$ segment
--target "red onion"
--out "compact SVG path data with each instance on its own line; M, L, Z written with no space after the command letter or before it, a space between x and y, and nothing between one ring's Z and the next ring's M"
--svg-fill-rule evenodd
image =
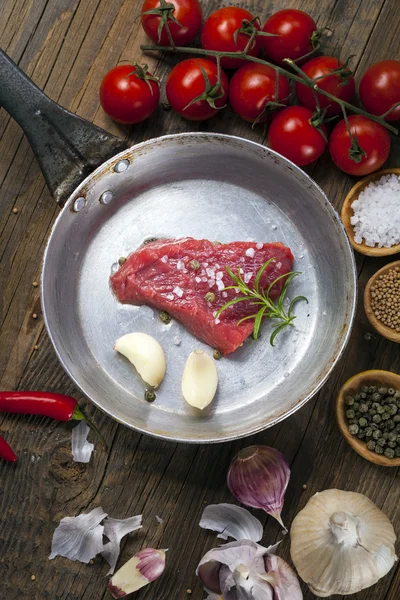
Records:
M231 463L228 473L227 482L229 489L234 497L247 506L261 509L273 517L284 527L281 517L281 512L284 501L284 496L290 477L290 469L287 460L278 450L265 446L251 446L240 451Z

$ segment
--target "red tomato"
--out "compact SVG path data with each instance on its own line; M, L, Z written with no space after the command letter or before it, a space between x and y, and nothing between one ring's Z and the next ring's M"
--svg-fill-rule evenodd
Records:
M312 59L303 65L302 69L307 76L315 80L318 86L325 91L350 103L355 92L355 82L350 69L346 68L342 70L343 74L333 72L343 67L343 62L334 57L326 56L320 56ZM296 82L295 89L297 97L300 103L314 111L316 108L316 101L313 93L311 89L305 85ZM333 116L341 113L341 108L339 104L318 93L318 97L321 109L327 107L326 116ZM317 79L325 75L325 78Z
M375 115L381 115L388 111L393 105L400 102L400 61L392 60L383 60L371 66L364 74L361 80L359 91L361 101L367 111ZM400 104L384 118L389 121L400 119Z
M234 111L247 121L252 122L256 121L262 123L266 121L267 117L266 105L270 101L274 102L287 103L290 92L290 86L288 80L282 75L279 76L278 99L275 99L276 83L276 71L267 65L252 63L248 63L240 68L233 76L230 83L229 99Z
M381 125L362 115L353 115L348 117L348 122L353 138L353 145L344 120L340 121L333 130L330 137L329 146L329 152L334 163L343 171L352 175L365 176L381 168L388 158L390 150L390 136L386 129ZM357 149L357 140L360 147L365 154L360 153Z
M326 146L326 142L320 131L311 124L311 119L313 115L312 111L307 108L300 106L291 106L282 110L276 115L271 123L268 134L268 141L270 148L274 150L290 160L299 166L304 166L309 164L318 159L323 152ZM321 128L326 137L326 129L323 125Z
M166 26L166 22L168 24L173 41L176 46L182 46L191 42L200 30L202 21L202 10L199 0L164 0L165 7L161 7L161 0L145 0L141 12L141 20L143 28L147 35L156 43L162 45L171 45Z
M226 103L229 86L225 73L221 70L221 79L222 91L217 85L218 73L216 64L209 60L201 58L194 58L185 60L177 64L170 72L166 85L166 92L169 103L175 111L186 119L199 121L208 119L215 115Z
M100 91L100 100L102 108L112 119L121 123L132 124L140 122L149 117L157 107L160 97L159 83L143 68L137 65L128 65L118 66L110 70L105 76L101 84Z
M230 52L234 52L243 51L248 43L250 38L251 32L255 30L259 31L260 27L258 22L254 20L254 16L248 11L242 8L232 6L219 9L211 14L205 22L201 34L201 44L204 49L217 51ZM226 68L237 68L246 63L243 59L229 58L222 58L221 65ZM252 43L251 49L247 53L252 56L259 56L261 49L261 42L260 37L256 37ZM235 42L235 32L245 29L249 33L239 32Z
M262 37L264 49L268 59L275 63L282 64L284 58L297 59L312 51L317 44L320 36L317 32L317 27L313 19L306 13L302 11L294 9L287 9L276 12L268 19L263 27L263 31L269 33L277 35L275 36ZM297 63L302 64L303 60Z

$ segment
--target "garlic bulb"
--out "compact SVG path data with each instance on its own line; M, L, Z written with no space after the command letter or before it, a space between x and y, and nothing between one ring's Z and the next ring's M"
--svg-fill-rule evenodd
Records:
M212 402L216 392L218 384L218 376L216 367L212 358L204 352L200 350L195 350L190 354L185 366L182 381L182 394L186 401L192 406L202 410Z
M123 336L116 341L114 349L126 357L132 363L143 380L149 385L155 388L159 386L165 376L166 368L166 361L164 352L160 344L150 335L143 333L131 333Z
M390 570L397 559L394 546L396 538L392 524L383 512L362 494L332 489L314 495L303 510L294 519L291 529L291 554L292 560L301 578L307 583L314 594L320 597L329 597L335 594L346 595L356 593L374 584Z

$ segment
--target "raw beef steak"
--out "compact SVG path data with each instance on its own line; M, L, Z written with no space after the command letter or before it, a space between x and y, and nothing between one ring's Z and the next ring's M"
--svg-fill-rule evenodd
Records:
M146 244L133 253L116 273L111 276L112 287L118 299L122 303L141 305L145 304L167 312L181 323L196 336L211 346L220 350L224 355L234 352L253 331L254 323L252 319L237 325L238 319L258 311L250 302L241 302L228 308L216 319L218 309L239 293L233 290L223 290L234 283L226 271L228 265L235 274L240 267L243 279L252 289L257 272L263 264L271 258L276 259L265 270L260 281L260 289L268 287L271 282L279 276L292 270L293 256L289 248L280 243L235 242L224 244L190 238L172 240L159 240ZM271 291L270 296L274 299L278 297L284 283L284 279L277 283Z

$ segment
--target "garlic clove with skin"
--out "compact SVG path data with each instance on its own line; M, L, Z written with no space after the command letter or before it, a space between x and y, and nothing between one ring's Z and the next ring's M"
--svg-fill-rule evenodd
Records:
M165 568L166 550L158 550L151 548L145 548L135 555L117 571L109 581L107 588L113 597L117 599L122 598L142 588L158 578L163 573Z
M314 495L303 510L294 519L291 530L291 557L300 577L305 581L316 596L327 597L336 594L344 595L353 594L373 585L390 570L397 559L394 546L396 536L391 522L370 500L361 494L332 489Z
M189 405L202 410L208 406L212 401L215 395L218 384L218 375L214 360L202 350L195 350L190 354L185 366L182 381L182 393L184 398Z
M131 333L123 336L118 339L115 344L114 349L127 358L133 365L142 379L150 386L156 388L160 385L165 375L166 369L166 361L164 352L159 342L149 335L144 333Z

